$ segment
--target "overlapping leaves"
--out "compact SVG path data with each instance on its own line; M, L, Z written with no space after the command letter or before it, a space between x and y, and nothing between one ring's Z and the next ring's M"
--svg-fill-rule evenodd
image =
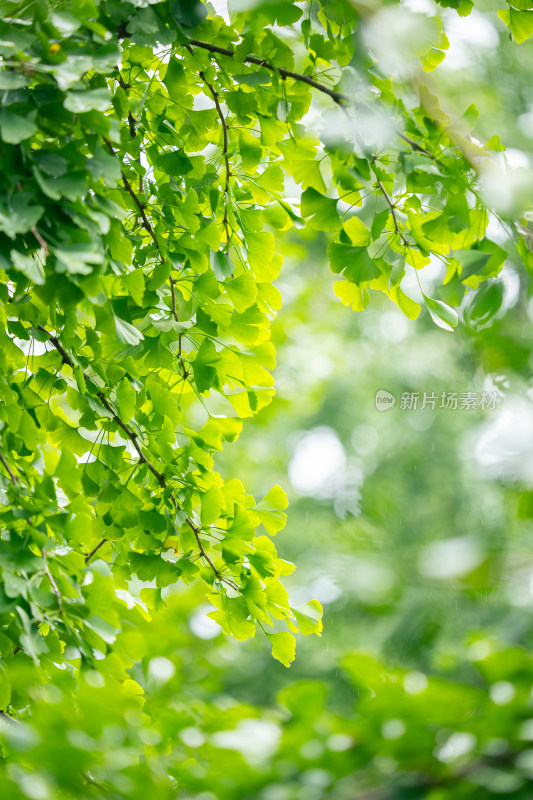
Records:
M343 302L363 310L373 289L388 295L409 318L417 317L421 307L401 288L405 272L439 259L447 266L439 297L430 297L421 280L426 305L438 326L453 329L465 292L497 274L507 254L486 236L488 214L477 194L475 161L488 153L457 135L433 96L421 89L416 105L373 64L360 31L359 15L349 3L313 4L307 19L293 2L266 4L234 15L232 24L181 1L156 3L80 0L23 5L3 0L0 36L2 108L0 114L0 268L2 272L1 382L2 524L0 639L1 659L39 663L46 673L119 660L121 678L137 657L126 634L140 619L164 609L167 587L203 579L221 630L242 641L264 626L276 657L287 666L294 657L294 633L321 633L320 608L316 603L293 609L281 580L293 567L278 557L270 537L284 526L286 497L278 486L257 503L238 479L225 482L216 470L215 453L238 436L243 420L266 406L272 399L274 356L268 324L281 304L275 282L282 264L275 236L295 226L325 234L337 293ZM492 282L471 300L465 317L474 325L484 324L498 306L499 291ZM394 124L380 144L367 142L357 125L372 101L372 113L385 114ZM427 70L437 64L446 45L440 27L421 55ZM318 97L325 103L319 135L311 130ZM13 708L20 711L28 702L20 691ZM114 648L125 641L123 657Z

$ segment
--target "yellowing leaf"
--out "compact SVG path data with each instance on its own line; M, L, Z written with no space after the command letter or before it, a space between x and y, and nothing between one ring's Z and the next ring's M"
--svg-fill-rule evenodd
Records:
M295 638L292 634L286 631L272 634L267 634L271 642L272 648L272 654L275 659L279 661L288 668L295 658L296 643Z

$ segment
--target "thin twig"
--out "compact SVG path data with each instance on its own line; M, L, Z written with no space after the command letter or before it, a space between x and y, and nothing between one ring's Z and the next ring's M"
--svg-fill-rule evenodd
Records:
M212 84L208 82L203 71L199 71L199 75L202 79L210 91L213 97L218 115L222 123L223 137L223 153L225 164L225 169L226 175L224 191L224 212L223 223L225 231L226 241L226 253L229 258L230 238L231 236L229 228L228 213L228 204L231 172L229 160L229 149L228 126L221 107L218 94Z
M62 597L56 582L49 568L47 558L44 550L42 550L41 553L44 563L44 570L50 582L53 591L56 596L58 604L58 610L61 617L64 613L62 601Z
M152 238L162 263L165 263L165 258L161 252L160 246L156 236L152 225L145 212L145 206L137 196L128 179L123 170L122 173L122 179L126 190L130 195L134 202L137 208L142 221L142 225ZM174 279L170 275L170 284L172 296L172 314L175 320L178 321L175 298ZM109 151L116 158L115 151L110 141L104 138L104 140Z
M387 202L390 208L394 223L396 233L400 236L403 242L407 247L409 244L406 239L404 235L399 227L398 222L395 211L395 206L385 189L383 185L378 178L377 183Z
M139 199L136 194L123 170L122 170L121 175L126 191L129 193L137 208L142 221L143 226L150 235L159 253L160 251L159 244L152 226L145 212L145 206ZM111 143L108 139L104 138L104 141L111 155L116 156L115 151Z
M412 149L425 155L433 159L434 157L432 153L428 150L417 143L409 137L403 133L398 131L398 136L411 146Z
M0 452L0 461L6 470L12 482L15 486L19 483L17 478L12 471L9 466L2 454Z
M63 615L62 597L56 582L49 568L45 551L43 549L41 552L44 564L44 571L50 582L53 591L56 596L58 603L59 614ZM18 480L10 468L3 455L0 452L0 460L7 472L14 486L18 485ZM28 521L30 525L33 525L31 518L28 516Z
M175 321L178 322L178 316L176 306L175 282L172 276L170 277L170 282L172 302L172 315Z
M246 56L243 61L263 67L268 70L277 73L283 78L290 78L305 83L330 97L339 105L350 102L348 96L340 92L334 90L308 76L279 67L266 60L252 56ZM190 40L189 44L198 47L208 50L212 53L226 56L233 58L236 53L232 50L198 40Z
M170 487L165 477L145 455L139 443L137 434L120 418L104 395L102 391L98 391L97 396L103 406L111 415L113 419L130 440L138 454L140 462L146 464L148 468L156 478L161 488L166 489ZM199 547L201 556L206 559L218 579L238 590L237 586L222 575L207 554L200 539L200 529L196 527L190 518L186 517L186 522L194 533ZM73 361L63 347L56 336L52 335L40 324L38 328L49 336L49 340L59 352L62 358L62 362L72 367ZM86 563L107 540L103 539L91 553L86 556ZM182 509L171 492L169 496L177 511ZM89 381L91 377L83 373L85 379Z
M396 208L393 202L387 192L381 181L377 177L376 173L377 184L388 204L391 212L394 224L395 231L400 237L403 243L406 247L410 247L410 244L401 230L399 226L398 221L396 214Z
M189 374L188 370L186 368L182 354L182 332L178 336L179 347L178 349L177 358L180 362L182 369L182 376L185 381Z
M37 241L44 252L45 258L47 258L49 254L49 249L47 243L37 229L35 225L30 228L31 232Z
M130 109L128 109L128 119L130 134L130 136L133 140L136 136L136 129L135 120L132 114ZM128 84L125 83L121 75L119 73L118 80L119 84L121 88L125 91L130 88Z
M62 363L72 367L74 366L73 363L65 349L63 347L58 339L47 331L40 323L36 326L39 330L46 334L50 337L50 341L58 351L62 358Z
M85 556L85 563L87 564L89 561L96 553L108 540L104 537L93 549L90 553Z
M234 582L222 576L219 570L216 568L206 552L200 538L200 531L188 517L186 521L194 534L202 557L207 561L219 579L229 585L233 588L238 590L238 588ZM173 498L171 494L172 500Z
M88 771L82 773L83 776L88 783L98 788L102 791L106 792L108 791L105 786L98 782L92 777Z

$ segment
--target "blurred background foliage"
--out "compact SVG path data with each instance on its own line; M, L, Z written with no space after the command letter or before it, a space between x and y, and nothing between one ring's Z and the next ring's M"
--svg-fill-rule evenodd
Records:
M237 726L242 736L233 743L261 778L256 789L249 775L224 790L228 765L212 787L214 797L246 796L277 800L297 798L430 798L506 796L528 799L533 775L532 615L533 417L531 406L531 307L527 280L518 258L504 267L505 298L497 318L476 329L465 323L452 335L435 328L428 315L414 323L404 318L386 298L374 300L361 316L340 307L324 269L326 241L318 233L299 231L286 239L287 261L278 284L285 302L272 331L278 356L276 398L244 430L238 442L224 452L220 465L225 475L246 473L251 490L258 494L276 482L288 490L291 514L279 544L282 557L297 562L298 570L287 580L291 594L303 601L316 596L325 607L323 639L300 641L299 656L289 672L270 661L260 639L243 646L223 640L215 658L222 670L224 691L240 702L263 705L262 727ZM481 2L465 18L425 0L411 0L405 4L411 11L440 15L451 44L442 66L429 76L442 103L480 142L498 134L507 149L497 157L514 169L529 171L532 156L533 96L530 79L533 55L531 45L515 45L496 13L501 3ZM496 393L496 408L470 410L439 408L442 393ZM397 403L391 410L379 412L374 401L377 390L393 393ZM512 233L492 217L490 234L505 247ZM191 625L199 636L212 636L215 630L196 612ZM417 410L401 409L401 393L419 392ZM437 395L436 409L420 409L424 391ZM263 741L262 764L249 740ZM265 727L275 709L277 729ZM438 265L433 265L433 279L442 276Z
M296 603L317 597L325 608L323 636L300 639L298 658L289 671L272 659L264 636L241 644L224 638L191 588L166 589L167 609L154 625L132 610L132 631L121 634L125 649L141 659L131 673L131 694L115 692L123 667L107 657L99 671L87 670L76 709L69 705L68 674L57 671L49 684L30 686L35 724L2 722L6 753L17 753L20 765L2 786L3 798L155 797L206 800L439 800L501 796L530 800L533 775L533 545L533 425L531 355L533 310L523 268L511 259L503 270L504 303L488 326L463 324L452 334L435 327L427 313L415 322L406 319L386 298L375 298L361 316L343 307L334 295L326 264L326 238L308 229L285 235L286 263L278 284L285 302L272 328L278 363L275 401L245 425L241 438L221 455L217 466L227 479L246 474L248 490L259 497L277 482L289 492L289 521L278 542L280 556L299 565L286 582ZM447 102L482 141L497 133L508 148L500 157L518 168L529 168L533 141L532 46L512 44L496 12L501 3L479 2L469 17L439 8L452 44L445 62L431 77L445 107ZM440 408L441 393L497 394L495 408L465 410ZM17 663L10 677L15 691L26 691L36 672ZM378 410L374 399L379 389L391 393L397 401L388 411ZM418 409L401 408L401 393L420 393ZM430 0L408 0L410 10L437 13ZM504 245L510 232L492 219L492 236ZM438 397L435 409L420 407L424 391ZM178 778L180 790L172 789L167 777ZM438 264L423 272L437 278Z

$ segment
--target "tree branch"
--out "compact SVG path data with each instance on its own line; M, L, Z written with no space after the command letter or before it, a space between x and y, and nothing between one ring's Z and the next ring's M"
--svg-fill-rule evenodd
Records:
M31 232L37 241L44 252L45 258L47 258L49 254L49 249L47 243L41 235L34 224L31 228Z
M0 452L0 461L6 470L12 482L15 486L18 484L18 480L10 468L8 464L2 454Z
M93 549L90 553L85 556L85 563L87 564L89 561L96 553L108 540L104 537Z
M136 194L123 170L122 170L121 175L126 191L129 193L137 208L142 221L143 226L150 235L163 261L164 259L161 255L158 241L152 226L145 212L145 206L139 199ZM111 155L116 157L115 151L111 143L108 139L104 138L104 141Z
M57 338L51 334L40 324L38 324L37 328L50 337L49 340L54 346L60 354L62 358L62 363L66 364L73 367L74 365L67 352L63 347Z
M175 282L171 275L169 279L170 281L171 292L172 302L172 307L171 312L173 317L176 322L179 321L176 306Z
M407 143L408 143L413 150L421 153L431 158L436 160L432 153L428 150L420 145L402 132L397 131L397 135Z
M165 257L162 255L159 244L152 225L145 212L145 205L140 201L123 170L121 171L122 179L126 190L133 200L139 212L142 221L142 225L152 238L162 263L165 263ZM172 276L169 278L172 297L172 315L177 322L178 318L176 307L175 282ZM117 157L114 149L110 141L104 138L107 147L111 155Z
M228 126L220 105L218 93L214 88L207 80L203 71L199 71L199 75L202 79L212 94L218 114L222 124L223 134L223 153L225 164L226 178L224 192L224 213L223 222L226 238L226 253L229 258L230 239L230 235L228 217L228 204L231 173L229 159L229 149Z
M377 183L387 202L390 208L394 224L395 231L399 236L402 242L405 247L411 247L410 243L406 238L404 234L401 230L399 226L398 221L396 214L396 208L394 204L389 196L380 180L378 179Z
M128 119L130 134L130 136L133 140L136 136L136 129L135 120L130 110L128 110ZM125 92L129 87L130 89L129 85L125 83L122 77L119 72L118 81L120 86Z
M197 541L201 556L206 560L213 570L218 578L238 591L238 588L234 582L222 576L219 570L214 565L204 548L200 536L200 531L192 522L189 518L185 518L187 523L193 532ZM175 501L171 494L171 498Z
M156 478L161 488L166 489L170 487L165 477L145 455L138 441L138 436L117 414L101 390L96 394L103 407L111 414L113 419L130 440L138 454L140 462L146 464L148 468ZM194 533L198 544L201 556L207 561L218 579L237 589L236 585L223 576L206 553L200 538L200 529L196 527L190 518L186 517L186 522ZM72 367L74 363L57 338L49 333L40 323L37 327L49 336L49 340L60 354L62 358L62 362ZM86 564L107 539L103 539L85 558ZM169 496L177 511L182 509L171 492ZM90 382L90 377L84 372L84 378Z
M290 78L308 85L327 95L339 105L350 102L348 96L340 92L336 91L306 75L281 68L263 59L252 56L248 56L244 58L244 63L254 64L265 68L273 72L277 72L283 79ZM233 58L236 53L232 50L197 40L190 40L189 44L194 46L203 48L214 54L222 55Z
M411 247L403 232L400 229L396 212L396 207L386 190L378 175L377 171L374 165L375 156L372 156L369 163L371 169L375 176L377 184L386 201L389 206L392 216L396 233L400 238L405 247Z
M44 550L42 550L41 553L44 563L44 569L45 573L49 580L53 591L57 599L58 605L58 610L60 615L63 616L64 610L63 611L62 597L56 582L50 571L48 564L47 558Z
M395 210L395 206L380 180L377 178L377 183L379 188L386 200L390 208L394 223L395 231L400 237L403 243L406 247L410 246L399 226Z

